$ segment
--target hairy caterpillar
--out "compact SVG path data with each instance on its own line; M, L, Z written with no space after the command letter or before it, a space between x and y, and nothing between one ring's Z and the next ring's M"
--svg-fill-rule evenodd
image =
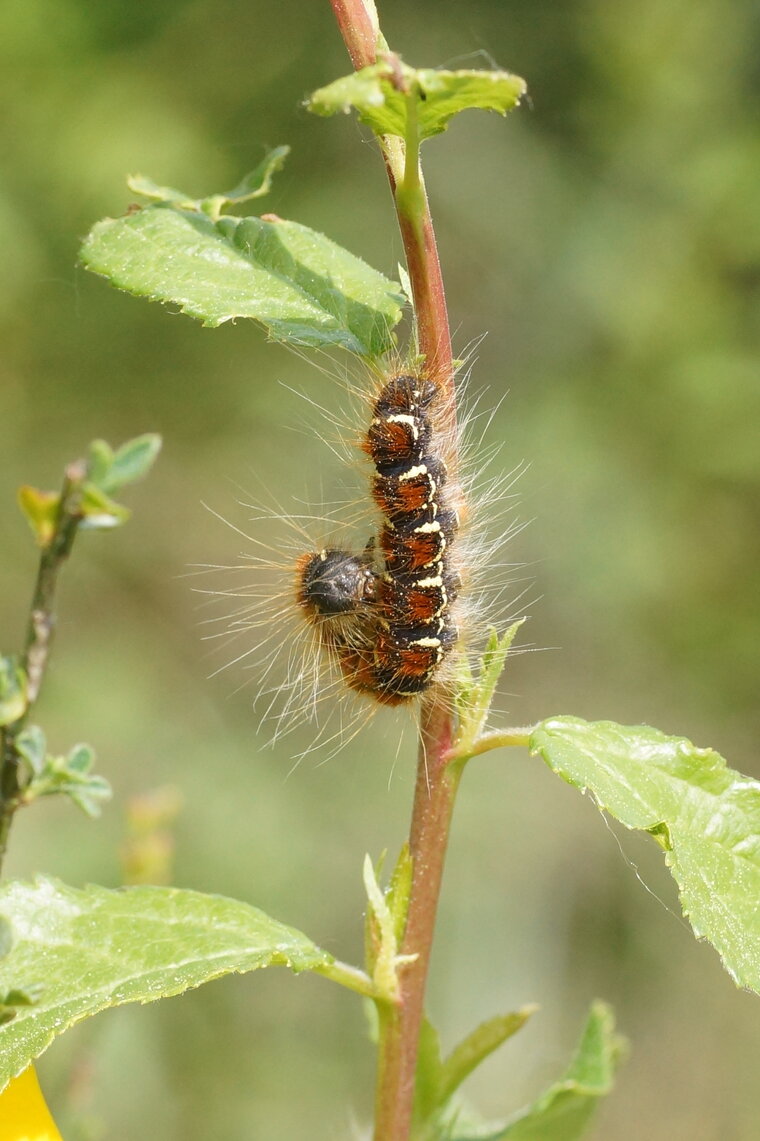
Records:
M308 481L297 511L275 502L267 490L264 504L247 501L250 525L236 529L245 541L237 565L206 567L217 579L225 571L228 588L205 590L219 616L208 618L208 639L216 640L225 659L218 669L243 666L242 685L251 682L262 721L275 721L273 741L311 722L307 751L342 748L382 707L408 708L437 683L446 702L452 677L453 652L474 653L488 622L513 614L500 550L519 526L503 526L512 483L522 468L503 476L488 473L489 454L483 455L481 417L487 427L494 413L470 410L456 436L446 420L435 382L398 363L379 375L368 392L367 383L339 377L344 396L337 414L304 397L334 425L324 447L348 463L352 483L325 495L320 489L319 458L310 458L304 472ZM236 655L228 651L234 639L240 648ZM346 410L353 400L363 412ZM356 461L365 456L364 472Z
M461 584L452 562L452 545L459 527L458 514L447 493L448 473L431 411L439 392L433 380L402 373L388 378L374 402L372 419L362 446L373 463L372 496L383 518L376 546L380 565L373 569L370 561L375 544L372 540L361 559L342 549L304 556L296 565L297 598L308 620L320 624L325 650L335 655L347 686L387 705L401 704L423 694L433 682L439 666L458 639L458 629L451 612ZM351 616L341 626L333 621L338 614Z

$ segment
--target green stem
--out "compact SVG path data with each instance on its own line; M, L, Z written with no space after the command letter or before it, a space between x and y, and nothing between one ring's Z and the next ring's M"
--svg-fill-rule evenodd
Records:
M364 972L357 968L338 960L335 960L329 964L315 968L315 972L368 998L377 999L378 995L377 990L371 978Z
M19 762L15 741L39 695L46 670L55 623L54 601L59 571L70 553L81 518L78 507L79 493L86 474L84 462L78 462L67 466L63 483L54 533L41 554L32 600L21 665L27 678L26 707L21 717L2 731L2 757L0 771L0 869L5 857L10 829L15 812L20 805Z
M467 747L466 753L462 754L455 752L454 756L457 760L464 761L472 757L503 747L529 747L533 726L502 730L497 730L482 735L471 745Z

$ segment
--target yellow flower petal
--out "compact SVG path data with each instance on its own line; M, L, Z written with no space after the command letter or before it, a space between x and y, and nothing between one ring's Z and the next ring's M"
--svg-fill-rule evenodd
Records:
M0 1141L62 1141L61 1137L47 1107L33 1066L29 1066L21 1075L11 1081L0 1095Z

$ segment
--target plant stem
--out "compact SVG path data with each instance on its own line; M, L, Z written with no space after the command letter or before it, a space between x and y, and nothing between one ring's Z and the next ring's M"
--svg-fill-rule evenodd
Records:
M438 702L430 701L423 708L416 785L409 843L413 861L413 875L402 954L417 957L399 969L400 996L398 1005L381 1012L380 1051L376 1097L375 1141L406 1141L411 1127L414 1102L416 1066L420 1030L424 1012L424 997L438 903L451 821L462 766L448 761L452 728L450 715Z
M368 8L362 0L330 0L336 20L349 53L354 69L358 70L375 62L377 43L376 31Z
M70 553L81 518L78 508L79 493L86 474L84 462L69 464L65 472L54 533L42 551L32 600L21 665L27 679L26 707L22 716L2 730L2 757L0 771L0 869L5 856L11 824L19 802L18 756L15 741L39 695L46 670L55 623L54 601L59 571Z
M424 182L417 168L419 183L414 212L410 213L405 207L404 195L400 201L396 189L404 184L406 159L404 143L396 136L384 136L379 140L395 205L406 256L418 329L420 352L426 357L426 370L439 382L444 393L443 411L452 431L456 423L456 409L453 379L454 370L447 308L438 252ZM330 0L341 34L356 70L375 63L377 58L377 41L383 39L375 30L364 0Z
M413 874L402 953L413 959L399 967L399 1004L380 1007L380 1028L374 1141L407 1141L412 1125L419 1034L424 1012L424 997L445 856L454 804L462 766L450 761L454 718L444 692L433 690L422 705L416 785L409 843ZM381 137L380 143L397 214L413 296L420 352L425 356L425 372L439 385L441 414L451 439L455 439L456 411L453 358L444 288L434 231L418 157L419 141L414 91L405 91L409 109L406 142L391 136ZM384 48L384 42L368 8L371 0L330 0L353 65L357 69L376 63L378 43ZM452 489L456 482L456 456L448 476ZM391 64L398 58L388 53Z
M528 747L534 727L530 726L505 730L497 730L483 734L467 750L466 756L462 756L460 760L465 760L492 750L505 747Z
M372 980L364 971L338 960L333 960L330 964L315 968L315 972L356 992L368 998L377 998L377 989Z

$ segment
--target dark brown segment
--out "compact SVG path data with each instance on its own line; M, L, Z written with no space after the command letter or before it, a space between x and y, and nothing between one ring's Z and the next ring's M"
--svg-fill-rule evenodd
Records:
M407 689L403 680L397 673L384 677L375 660L374 653L344 644L336 647L337 659L345 682L349 688L359 693L370 695L381 704L392 706L401 704L407 701L425 688L426 682L412 681Z
M427 421L411 414L403 414L404 419L376 418L369 427L365 449L380 472L401 471L413 464L420 462L425 453L430 441L430 427Z
M412 644L400 644L390 633L381 633L375 649L378 677L383 677L388 681L392 678L397 678L399 683L398 688L402 688L403 683L427 677L439 662L441 657L441 649L439 645L423 646Z
M446 479L445 465L433 457L425 455L418 464L411 464L402 470L388 474L379 474L374 477L372 488L373 498L383 514L396 525L423 513L432 520L438 513L443 496Z
M428 624L444 615L448 604L448 594L441 579L440 585L421 586L416 582L390 577L379 581L378 587L378 607L380 612L391 626L397 627L414 628ZM431 583L437 581L434 577L420 581Z
M404 516L417 512L434 500L435 484L426 469L423 473L404 479L397 476L388 476L376 475L373 481L373 498L382 512L392 520L397 516Z
M388 415L419 410L425 412L436 397L438 390L434 382L424 378L403 374L388 380L379 394L373 409L375 417L384 417Z
M388 572L392 575L417 572L437 566L442 560L446 546L446 538L441 530L416 532L406 535L387 525L382 530L380 536L380 548L384 556Z

